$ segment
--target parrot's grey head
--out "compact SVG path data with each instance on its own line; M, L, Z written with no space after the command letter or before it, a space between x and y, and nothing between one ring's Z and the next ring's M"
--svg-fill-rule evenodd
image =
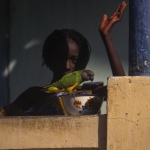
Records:
M93 81L94 79L94 73L90 70L83 70L82 75L81 73L82 82L90 80Z

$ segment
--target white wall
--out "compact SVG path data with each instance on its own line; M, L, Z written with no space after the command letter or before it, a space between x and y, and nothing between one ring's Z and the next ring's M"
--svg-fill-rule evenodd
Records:
M10 90L10 102L14 101L17 96L23 92L23 91L32 86L43 86L47 84L51 81L52 77L52 73L46 67L42 67L42 46L44 41L49 34L55 29L72 28L82 33L88 40L92 48L92 52L90 61L87 67L95 72L96 76L94 81L104 81L105 84L107 84L107 77L112 75L110 67L104 46L99 34L98 30L99 24L104 13L111 15L121 1L122 0L114 0L116 1L108 0L11 0L11 39L10 60L11 70L9 82ZM114 44L125 69L126 73L128 73L128 5L122 20L122 21L114 26L112 33ZM128 4L128 0L126 1Z

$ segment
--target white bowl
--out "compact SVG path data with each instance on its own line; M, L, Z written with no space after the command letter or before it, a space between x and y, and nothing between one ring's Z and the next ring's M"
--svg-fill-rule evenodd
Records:
M65 96L61 96L64 106L67 112L71 115L84 115L95 114L100 110L103 100L103 98L97 95L73 95L75 96L71 95L63 95Z

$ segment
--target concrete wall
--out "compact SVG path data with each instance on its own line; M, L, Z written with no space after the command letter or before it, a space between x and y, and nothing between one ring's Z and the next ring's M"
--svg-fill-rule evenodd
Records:
M107 118L107 150L149 150L150 148L150 112L150 77L113 77L108 79L108 102L107 109L108 107Z
M0 149L35 149L33 148L40 149L68 149L66 150L71 149L71 150L75 148L78 149L87 149L91 150L100 148L102 150L106 149L106 115L99 116L95 115L90 115L92 116L70 116L44 117L45 116L39 117L8 117L0 119Z
M95 73L95 81L104 81L105 84L107 84L107 77L112 75L110 67L104 46L99 34L98 30L99 24L104 13L111 15L119 4L123 1L121 0L114 0L116 1L108 0L43 0L10 0L11 16L11 37L10 62L11 70L9 83L10 89L10 102L14 101L17 97L20 94L28 88L32 86L42 86L46 85L50 82L52 78L52 74L46 67L42 67L42 60L41 56L42 46L44 41L49 34L55 29L72 28L82 33L88 40L92 48L92 52L90 61L87 67L88 69L92 69ZM126 73L128 73L128 10L128 6L124 14L122 21L115 25L112 31L112 35L114 44L125 69ZM128 4L128 0L126 1Z
M0 118L0 149L35 149L33 148L42 149L59 149L70 150L77 149L86 150L84 149L93 150L95 149L100 150L149 150L150 146L150 92L149 93L150 85L150 77L111 77L108 81L107 115L72 116L60 116L22 117L8 117Z

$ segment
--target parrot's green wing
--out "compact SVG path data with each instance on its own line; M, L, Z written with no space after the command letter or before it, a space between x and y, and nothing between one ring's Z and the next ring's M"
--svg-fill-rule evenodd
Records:
M84 71L82 70L78 71L75 71L71 73L70 73L63 77L60 81L61 85L65 86L64 87L67 91L71 91L77 87L82 81L81 77L81 73Z
M59 90L63 91L64 90L70 92L74 89L82 82L81 75L83 71L84 70L78 70L80 71L75 71L68 74L64 76L58 81L50 85L47 90L47 91L51 92L49 91L61 91Z

